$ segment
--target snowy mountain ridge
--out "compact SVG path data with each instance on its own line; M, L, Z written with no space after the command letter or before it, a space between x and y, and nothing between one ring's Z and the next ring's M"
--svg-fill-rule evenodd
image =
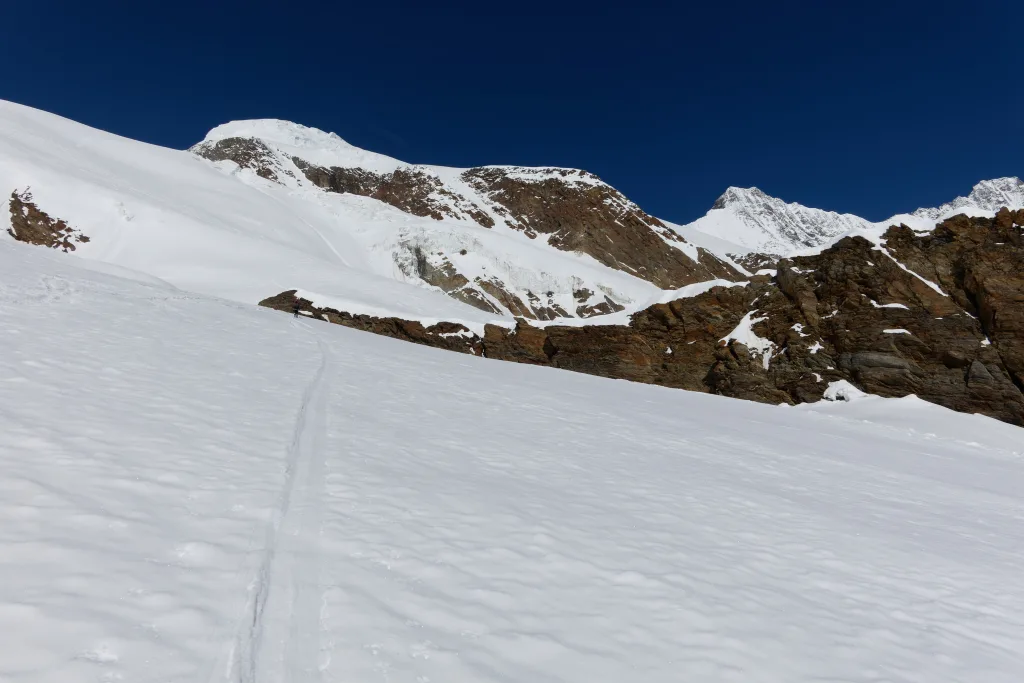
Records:
M706 291L706 283L741 282L745 277L728 255L757 251L788 253L818 249L846 234L880 235L889 222L873 224L858 217L786 203L755 188L728 187L707 216L685 227L658 220L592 174L576 169L487 166L465 169L411 164L353 146L335 134L281 120L236 121L216 127L189 151L169 150L125 139L20 105L0 101L0 185L11 211L31 212L66 237L48 245L160 278L181 288L252 304L292 290L331 309L354 315L460 325L482 336L488 322L511 330L517 318L566 324L621 324L649 306ZM989 214L1000 204L1021 205L1021 180L1010 178L980 182L968 196L939 207L893 218L917 229L930 229L936 218L961 211Z
M829 245L845 235L859 232L880 233L891 225L906 224L916 230L931 230L936 223L960 213L970 216L991 217L999 208L1024 209L1024 182L1015 176L979 181L970 193L934 208L919 208L911 213L897 214L884 221L873 222L859 216L807 207L797 203L787 203L756 188L729 187L719 198L706 215L680 228L680 233L699 243L701 239L693 233L701 233L734 243L746 251L783 255Z
M551 167L489 166L462 168L412 164L357 148L335 134L281 120L236 121L216 127L190 151L213 162L230 161L264 179L305 194L320 192L370 197L414 216L480 227L516 241L593 258L607 268L632 275L666 290L721 277L739 279L742 272L729 260L688 242L669 226L650 215L611 186L584 170ZM492 258L489 274L464 263L468 245L441 244L435 239L408 241L394 252L396 263L407 277L420 279L481 310L542 319L586 317L622 310L634 299L599 281L580 281L572 288L573 298L557 297L559 287L534 288L516 285L506 268ZM446 224L441 230L450 236L452 232Z
M352 145L336 133L280 119L252 119L234 121L219 125L210 130L201 142L190 148L197 151L228 139L257 139L288 158L298 157L307 162L327 167L357 168L378 173L389 173L402 168L416 169L449 178L471 169L410 163ZM539 180L556 176L566 178L571 182L581 182L594 185L605 184L594 175L578 169L555 167L525 167L514 165L496 165L490 164L479 168L512 169L519 175Z
M351 146L338 136L284 121L243 121L217 127L192 152L167 149L123 138L32 108L0 100L0 196L11 210L17 205L40 220L67 226L76 255L145 273L184 289L252 304L288 288L317 293L355 313L423 321L458 321L477 328L488 322L513 326L513 316L542 319L591 318L644 305L664 291L722 276L739 279L739 273L713 255L690 244L606 184L579 170L494 167L466 170L411 165ZM592 218L592 222L564 220L568 214ZM15 234L3 229L0 240Z
M784 254L796 249L819 246L835 236L850 231L870 227L870 222L858 216L806 207L797 203L788 203L767 194L755 187L749 188L729 187L715 202L708 214L685 226L684 236L690 228L737 244L751 251Z
M1005 177L988 180L984 180L974 185L971 192L966 196L961 196L936 208L919 208L910 214L911 219L900 213L882 223L891 224L905 223L916 229L931 229L935 223L960 213L972 216L990 216L1003 207L1014 209L1024 208L1024 181L1017 177Z

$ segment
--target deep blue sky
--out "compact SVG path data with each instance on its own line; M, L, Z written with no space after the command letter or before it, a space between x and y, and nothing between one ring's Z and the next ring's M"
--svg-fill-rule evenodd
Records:
M949 200L983 178L1024 173L1024 4L1014 0L899 2L718 2L609 5L551 2L462 3L426 8L427 3L183 2L166 3L8 2L0 31L0 96L130 137L181 149L199 140L210 127L235 118L284 118L335 132L354 144L414 162L464 166L495 163L581 167L593 171L657 215L684 223L704 213L727 185L756 186L785 199L880 219L896 212Z

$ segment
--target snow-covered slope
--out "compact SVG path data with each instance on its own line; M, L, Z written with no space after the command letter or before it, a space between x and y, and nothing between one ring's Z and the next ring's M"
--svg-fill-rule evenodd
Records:
M11 683L257 681L505 682L850 681L973 681L1016 683L1024 678L1024 587L1018 578L1024 558L1024 454L1018 428L917 401L874 399L783 408L446 353L334 326L297 321L276 312L194 294L97 262L0 241L0 679Z
M727 241L739 246L732 253L757 252L784 255L826 245L847 234L880 234L889 226L904 223L917 230L931 230L936 223L957 214L991 217L1001 206L1013 209L1024 208L1024 182L1015 177L980 181L966 197L960 197L937 208L921 208L909 214L898 214L886 220L874 223L858 216L811 208L795 203L787 203L755 188L728 188L705 216L678 228L679 233L696 244L705 245L704 235ZM711 242L708 249L716 250Z
M440 220L411 214L369 197L325 192L293 176L287 184L272 181L229 161L211 162L188 152L166 149L122 138L31 108L0 101L0 198L29 189L39 209L70 224L90 240L77 246L77 255L147 273L184 289L251 303L292 288L316 292L343 303L350 312L428 320L442 319L475 323L511 318L508 302L493 295L508 292L536 307L558 308L573 316L601 306L606 297L625 308L656 295L659 287L623 271L611 268L584 254L559 250L512 229L487 229L449 215ZM287 128L270 124L260 131L285 148L325 163L347 159L375 169L390 168L394 160L353 148L334 136L282 138ZM470 280L477 277L495 285L481 290L485 310L456 300L422 278L428 263L434 273L442 271L445 260ZM6 202L0 208L3 223L8 220ZM220 127L214 135L232 133L231 128Z

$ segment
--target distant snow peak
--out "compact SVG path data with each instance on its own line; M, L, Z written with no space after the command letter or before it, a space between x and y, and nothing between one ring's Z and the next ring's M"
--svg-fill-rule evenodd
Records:
M742 188L734 186L730 186L726 190L714 203L711 209L725 209L737 205L743 205L758 201L766 201L774 199L756 187Z
M729 187L718 199L706 216L685 226L755 251L777 254L785 254L798 249L816 246L839 234L869 225L868 221L857 216L810 208L794 203L787 203L766 193L755 187L747 188Z
M972 214L979 212L994 212L1005 206L1011 209L1024 208L1024 182L1017 177L1003 177L981 181L973 186L972 191L965 197L959 197L936 208L920 208L913 213L914 216L938 221L961 212Z
M350 148L355 147L334 133L321 130L317 128L279 119L253 119L228 122L216 127L207 134L203 142L213 142L229 138L244 137L257 138L265 142L282 144L295 147L319 149L341 147Z
M961 196L938 207L918 209L912 213L900 214L876 223L855 215L807 207L796 203L787 203L756 188L728 187L705 216L685 226L681 232L685 236L696 232L727 241L753 252L782 255L830 244L847 234L867 232L880 235L889 225L905 223L916 230L931 230L936 223L961 213L973 216L991 216L1002 207L1013 209L1024 208L1024 181L1017 177L1003 177L978 182L966 197Z

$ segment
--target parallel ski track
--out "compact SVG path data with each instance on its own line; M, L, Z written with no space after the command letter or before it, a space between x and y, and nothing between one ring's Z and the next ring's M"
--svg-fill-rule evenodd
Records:
M330 351L321 340L317 339L321 357L320 365L302 397L285 463L285 477L272 518L267 525L262 555L249 587L245 611L237 630L226 668L226 680L239 683L256 683L260 681L315 681L319 679L319 534L323 511L323 487ZM310 329L306 323L292 323L297 327Z

